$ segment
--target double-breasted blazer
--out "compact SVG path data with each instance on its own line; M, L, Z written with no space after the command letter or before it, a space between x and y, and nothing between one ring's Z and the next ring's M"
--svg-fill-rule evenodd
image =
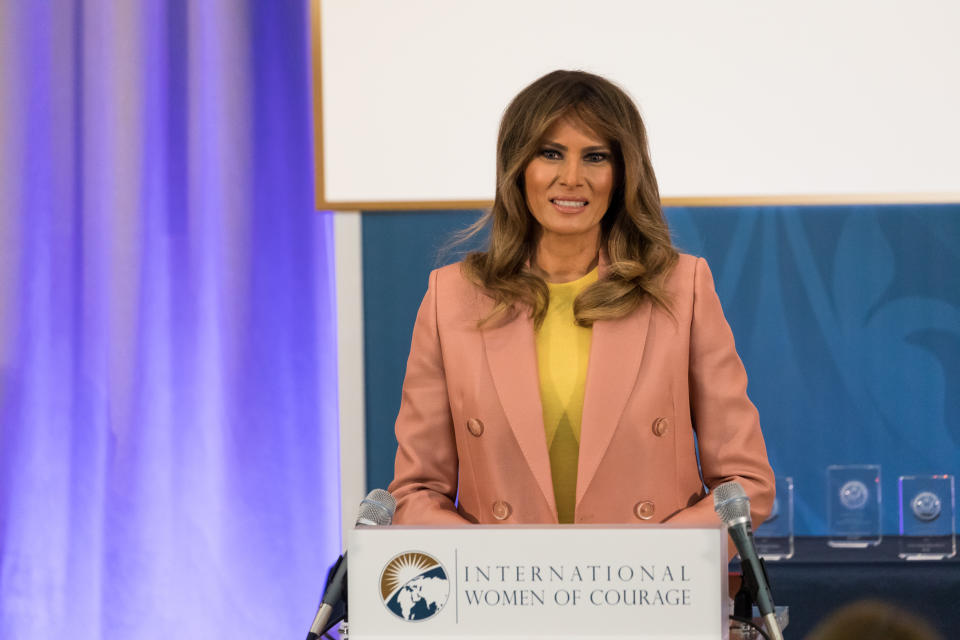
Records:
M749 495L755 527L769 514L775 491L756 409L747 396L747 378L705 260L682 254L665 282L671 304L669 312L647 301L626 317L594 323L583 406L576 490L575 523L674 522L693 525L718 522L705 488L736 479ZM398 502L394 524L506 523L557 523L557 515L543 421L533 321L526 312L478 329L478 321L493 309L493 301L462 275L459 263L434 270L416 319L396 426L398 445L394 479L389 488Z

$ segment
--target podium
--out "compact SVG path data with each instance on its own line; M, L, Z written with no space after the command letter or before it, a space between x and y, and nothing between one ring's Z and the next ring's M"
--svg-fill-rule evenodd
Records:
M683 528L664 524L607 526L574 525L562 526L481 525L443 528L393 526L354 529L349 541L349 636L351 640L386 640L396 638L505 639L565 637L583 639L634 638L681 640L712 640L729 638L727 560L727 535L725 527Z

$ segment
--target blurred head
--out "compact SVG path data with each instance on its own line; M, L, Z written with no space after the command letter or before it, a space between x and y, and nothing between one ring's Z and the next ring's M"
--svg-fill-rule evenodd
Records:
M862 600L845 606L833 613L823 621L807 636L805 640L859 640L865 638L872 640L942 640L940 635L925 621L888 603L875 600Z

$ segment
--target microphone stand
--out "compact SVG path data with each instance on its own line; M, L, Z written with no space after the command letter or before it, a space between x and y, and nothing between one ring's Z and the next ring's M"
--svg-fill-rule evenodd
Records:
M330 629L340 620L346 618L347 605L346 600L346 579L345 574L339 584L342 588L342 592L335 589L331 593L331 586L340 571L345 570L342 566L346 561L346 553L344 553L329 570L324 592L324 600L329 599L333 603L322 602L308 633L307 640L318 640L322 637L327 637L326 632Z
M755 597L760 587L751 563L745 562L740 564L742 580L740 588L734 598L734 611L731 618L755 628L766 640L784 640L774 612L764 615L763 620L766 631L753 622L753 609L755 602ZM765 582L769 585L769 580L766 573L765 563L762 557L758 557L760 570L762 571Z
M347 551L344 552L329 571L320 606L308 633L307 640L319 640L330 628L340 620L346 620L347 610L347 577ZM381 489L374 489L361 501L355 527L384 526L391 524L396 507L396 501L390 493ZM347 625L343 626L345 634Z

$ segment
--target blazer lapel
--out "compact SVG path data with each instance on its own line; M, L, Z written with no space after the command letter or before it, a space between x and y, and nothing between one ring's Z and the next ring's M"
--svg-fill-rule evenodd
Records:
M485 350L496 390L510 426L547 503L556 517L556 509L549 458L544 430L533 321L522 308L511 320L497 323L482 330Z
M580 502L595 474L608 447L629 397L635 385L641 363L651 315L651 302L647 299L636 311L623 318L594 322L581 423L581 437L578 467L576 502Z

